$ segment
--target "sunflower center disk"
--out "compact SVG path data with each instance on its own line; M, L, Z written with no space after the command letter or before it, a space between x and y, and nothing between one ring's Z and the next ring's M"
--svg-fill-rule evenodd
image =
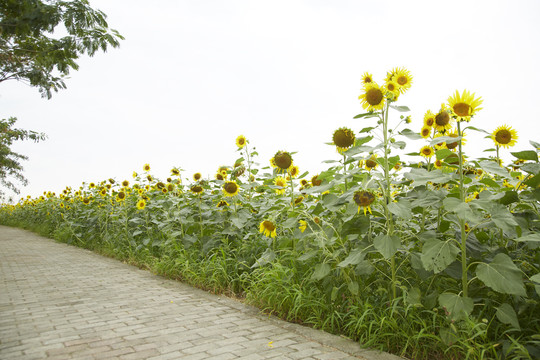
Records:
M495 137L497 142L501 144L507 144L510 142L511 138L511 133L507 130L501 130L497 132Z
M450 119L450 118L449 114L445 111L438 113L435 118L435 121L438 126L444 126L448 124Z
M453 108L454 112L459 116L470 116L471 112L471 106L465 103L458 103L453 106Z
M369 192L367 191L362 191L354 194L354 200L358 206L361 206L366 207L370 205L374 202L375 198L375 196Z
M282 169L286 170L290 167L292 163L292 159L290 155L286 153L277 153L274 158L276 166L277 166Z
M383 99L383 95L381 90L374 88L373 89L369 89L366 93L366 100L370 105L375 106L380 104Z
M341 130L337 130L334 134L333 140L335 145L342 148L347 148L354 144L354 135L345 131Z

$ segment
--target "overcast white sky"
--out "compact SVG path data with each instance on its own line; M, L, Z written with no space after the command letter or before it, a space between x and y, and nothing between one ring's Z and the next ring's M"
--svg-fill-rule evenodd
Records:
M520 140L514 151L530 149L529 140L540 141L538 99L540 52L540 2L536 0L369 1L337 0L278 0L266 1L244 0L213 1L201 0L90 0L91 5L107 13L109 25L126 37L120 48L79 60L80 70L72 73L65 90L55 94L51 100L41 98L37 89L15 82L0 83L0 117L18 117L17 127L44 132L50 137L43 143L18 143L15 149L31 158L25 164L25 174L31 183L20 194L38 196L44 191L60 191L66 186L78 187L83 181L99 181L112 177L118 180L130 179L133 171L141 172L144 163L149 163L155 176L165 179L174 165L183 168L185 178L198 171L212 178L220 165L232 165L237 157L235 139L242 133L257 150L263 167L277 150L295 151L294 160L301 170L315 173L328 167L320 161L340 158L333 147L326 145L337 128L345 126L357 131L370 124L367 120L352 120L353 116L363 112L358 100L361 90L360 76L368 70L380 84L388 71L397 66L408 68L414 77L412 88L397 103L411 107L412 128L419 131L425 110L436 110L457 90L468 89L484 99L483 108L471 125L491 131L503 123L517 129ZM471 133L465 150L473 156L482 155L481 150L492 146L492 141ZM418 151L424 142L409 142L407 152Z

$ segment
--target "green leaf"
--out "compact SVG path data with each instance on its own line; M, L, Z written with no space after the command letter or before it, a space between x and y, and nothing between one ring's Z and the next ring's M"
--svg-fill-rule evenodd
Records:
M360 263L364 258L365 256L365 251L364 253L362 249L353 249L349 254L344 260L340 262L337 266L342 268L351 265L356 265Z
M531 275L530 280L534 283L535 289L535 290L539 296L540 294L540 273L537 274L532 276Z
M425 269L429 271L433 271L435 273L439 273L446 269L456 258L460 251L460 250L454 243L454 239L447 239L445 242L437 239L430 239L425 242L422 249L421 261Z
M445 142L451 144L457 142L463 138L459 136L458 137L446 136L440 136L442 137L438 137L430 141L430 145L433 146L437 144Z
M507 208L507 207L498 203L494 203L490 210L491 218L495 225L504 231L510 232L515 231L515 227L519 225L514 218L514 216Z
M408 200L404 199L401 199L397 202L392 202L388 205L388 209L395 215L406 220L411 219L412 217L412 208L411 204Z
M538 150L540 150L540 143L535 142L535 141L530 140L529 142L532 146Z
M401 243L401 239L397 236L379 235L373 239L374 247L387 259L391 258L397 251Z
M276 255L272 249L268 248L267 248L263 254L256 261L251 267L252 268L256 268L258 267L263 266L271 262L275 259Z
M517 158L523 160L531 160L537 162L538 162L538 156L536 152L537 151L528 150L527 151L513 152L511 152L512 155Z
M353 119L364 118L369 118L378 116L379 113L373 112L367 112L369 113L364 113L354 116Z
M366 143L372 140L373 138L373 136L365 136L367 137L357 138L355 141L355 146L358 146Z
M540 174L540 164L538 163L526 163L522 165L521 165L520 169L527 172L528 173L533 175Z
M498 307L496 312L496 316L502 323L511 325L515 328L519 330L521 330L517 316L517 315L514 309L509 304L505 303Z
M524 182L527 185L533 188L536 188L540 187L540 174L538 174Z
M412 140L417 140L422 139L422 136L417 132L415 132L409 129L405 129L398 133Z
M463 131L468 130L466 129L470 129L475 131L482 132L486 134L491 135L490 133L485 130L481 129L471 126L467 126Z
M437 160L442 160L453 154L454 154L451 150L447 149L439 149L441 150L437 150L435 153Z
M446 210L453 212L454 212L459 215L463 214L465 212L470 212L470 207L468 203L464 202L463 202L459 199L451 197L449 197L443 200L443 204Z
M498 175L507 178L509 177L509 173L507 169L500 167L496 162L487 160L484 160L479 162L480 167L485 171L489 173Z
M411 110L406 106L400 106L390 105L390 107L400 112L408 112Z
M531 249L535 249L539 247L540 247L540 233L531 233L531 234L514 239L513 240L517 242L526 242L528 247Z
M484 263L480 263L477 267L476 272L477 277L485 284L497 292L521 296L526 296L526 293L520 271L509 256L503 253L499 253L494 258L492 262L488 264Z
M315 265L314 271L311 277L312 280L316 280L317 281L322 279L327 276L330 272L332 267L328 264L326 263L322 263L320 264Z
M491 187L499 188L501 186L498 183L490 178L484 178L479 181L479 182L483 184L487 185Z
M435 183L439 183L439 184L448 182L452 179L452 175L448 174L445 174L440 171L428 171L425 169L420 169L414 168L409 172L404 174L404 177L414 181L413 186L420 186L425 185L429 182Z
M455 320L459 320L468 318L473 309L474 305L473 300L467 297L462 297L456 294L450 293L443 293L438 297L439 304L445 308L451 318Z
M370 132L372 130L376 128L377 127L366 127L362 129L358 132L361 133Z
M348 283L348 288L351 294L354 295L358 295L359 291L359 286L357 282L353 281L349 282Z
M421 293L419 289L420 288L414 287L410 289L408 289L405 293L405 298L404 300L406 304L411 305L422 305L421 300Z

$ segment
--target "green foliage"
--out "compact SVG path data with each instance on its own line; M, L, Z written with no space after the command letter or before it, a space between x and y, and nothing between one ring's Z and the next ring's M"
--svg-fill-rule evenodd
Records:
M109 46L119 47L119 40L124 38L115 30L109 29L106 19L106 15L102 12L91 8L87 0L60 1L56 0L3 0L0 4L0 46L2 50L0 54L0 82L8 80L17 80L37 87L43 97L51 98L52 90L57 91L66 88L63 78L68 75L71 69L78 70L77 59L84 54L92 56L99 50L106 51ZM63 36L52 36L55 31L59 33L68 32Z

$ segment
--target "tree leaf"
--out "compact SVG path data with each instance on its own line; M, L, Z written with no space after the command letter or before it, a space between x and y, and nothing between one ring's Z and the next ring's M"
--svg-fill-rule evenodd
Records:
M401 240L398 236L378 235L373 242L376 249L387 259L391 258L397 251L401 244Z
M497 292L521 296L526 296L526 293L520 271L509 256L503 253L500 253L496 255L491 263L480 263L476 270L477 277L485 284Z
M514 309L509 304L505 303L498 307L496 312L496 316L502 323L511 325L515 328L519 330L521 330L517 316L517 315Z
M454 240L450 239L443 241L436 239L430 239L425 242L422 249L421 261L425 269L429 271L434 271L435 273L439 273L447 268L456 258L460 251L460 249L454 244Z
M450 293L443 293L438 297L439 304L445 308L451 318L455 320L459 320L468 318L473 309L474 305L473 300L467 297L462 297L456 294Z

